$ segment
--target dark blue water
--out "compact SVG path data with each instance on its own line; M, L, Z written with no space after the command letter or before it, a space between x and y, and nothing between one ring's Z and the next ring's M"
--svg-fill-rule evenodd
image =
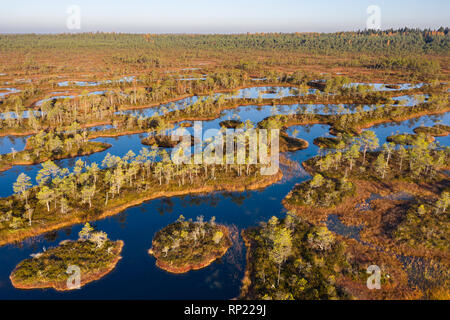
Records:
M375 126L368 129L376 133L380 141L380 145L385 142L387 137L394 134L401 133L414 133L413 129L420 126L433 126L439 123L448 125L450 122L450 113L445 113L445 114L425 116L415 118L405 121L399 123L393 122L381 124ZM437 137L434 139L443 146L450 146L450 136L445 137Z
M89 299L99 298L122 299L228 299L238 296L245 267L245 249L240 239L223 258L204 269L181 275L170 274L156 267L154 258L147 253L155 232L173 222L182 214L187 218L194 218L202 214L208 221L214 215L218 223L229 225L239 232L243 229L267 220L272 216L282 216L286 213L280 202L289 193L295 184L310 178L298 168L293 171L285 170L285 177L282 181L263 190L238 193L218 193L154 200L126 210L120 214L93 223L97 228L106 232L112 240L121 239L125 244L122 254L123 258L118 264L115 270L100 280L85 286L81 289L70 292L59 293L52 289L27 291L14 289L9 280L10 273L19 262L42 249L57 245L61 241L67 239L75 239L82 226L78 225L21 242L17 244L0 247L0 299L34 299L38 298ZM203 129L218 128L221 121L229 119L251 120L255 123L274 113L289 113L299 106L263 107L247 106L224 112L221 118L203 123ZM317 154L318 149L313 143L314 137L329 136L329 126L324 125L292 126L287 132L310 142L309 148L288 155L291 160L300 163ZM449 124L449 113L438 116L428 116L403 122L380 125L372 128L380 138L380 144L393 132L410 132L419 125L432 125L439 122ZM137 153L142 147L140 140L145 135L131 135L115 138L101 138L95 140L113 144L112 148L104 152L80 158L90 162L100 162L108 152L117 155L123 155L130 149ZM23 170L34 180L35 175L41 165L16 167L0 175L2 183L1 196L6 196L12 193L11 185ZM19 151L24 140L18 140L13 143L3 139L0 150L15 145ZM69 159L56 162L61 166L72 167L77 159ZM439 142L450 146L448 138L438 138Z

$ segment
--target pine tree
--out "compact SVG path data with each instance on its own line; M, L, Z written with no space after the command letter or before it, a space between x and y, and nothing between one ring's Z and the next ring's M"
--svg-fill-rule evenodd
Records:
M44 185L38 193L37 192L37 197L39 201L41 204L45 204L47 207L47 211L50 211L49 203L53 200L54 195L54 191L49 188L50 187L45 186Z
M16 181L13 185L13 189L14 193L25 199L25 203L27 206L28 202L29 188L32 186L30 177L23 173L21 173L18 177Z
M292 252L292 231L283 226L278 225L278 220L271 219L269 223L272 229L270 233L270 239L272 243L272 248L270 252L270 256L273 261L278 265L278 270L277 285L279 285L282 264L283 264Z
M450 192L443 192L440 197L436 204L438 213L445 213L450 203Z
M365 163L366 155L367 151L377 149L379 146L379 142L378 138L374 132L369 130L368 131L364 131L357 140L361 147L363 151L363 164Z
M375 164L375 168L376 172L380 174L382 179L386 178L385 177L386 171L388 166L384 156L384 154L380 153L376 160Z

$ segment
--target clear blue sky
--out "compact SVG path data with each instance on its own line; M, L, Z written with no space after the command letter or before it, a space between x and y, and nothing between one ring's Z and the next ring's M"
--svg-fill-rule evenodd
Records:
M381 25L383 29L404 27L436 28L440 26L449 26L450 16L450 0L352 0L306 0L186 0L33 0L4 0L0 12L0 33L13 33L34 32L38 33L69 32L66 26L67 15L66 10L69 5L78 5L81 9L81 29L76 32L105 31L147 33L226 33L249 32L309 32L313 31L322 32L365 29L367 17L366 9L370 5L378 5L381 9Z

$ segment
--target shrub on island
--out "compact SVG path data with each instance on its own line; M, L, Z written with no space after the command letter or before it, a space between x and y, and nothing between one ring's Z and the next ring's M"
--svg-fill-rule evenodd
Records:
M154 136L150 136L146 138L142 139L141 143L144 145L148 146L152 146L156 145L157 147L166 148L174 148L180 144L181 142L181 137L179 141L175 140L172 140L172 137L168 135L156 135ZM191 145L194 145L195 143L194 137L191 137Z
M148 252L157 259L156 264L160 268L172 273L185 273L191 270L197 270L205 267L224 255L232 244L230 237L228 228L224 226L215 223L215 217L208 222L204 222L202 217L198 217L196 221L186 220L181 215L180 218L174 223L157 232L152 242L152 247Z
M420 133L436 137L441 136L447 136L450 132L450 126L441 124L439 124L432 127L418 127L414 129L415 134L420 134Z
M116 265L121 258L120 254L123 246L123 241L110 241L106 233L98 231L94 231L88 222L79 233L79 239L75 241L66 240L61 242L58 247L51 248L39 253L32 255L32 258L26 259L19 263L10 275L10 278L14 287L20 289L34 289L53 288L58 291L66 291L80 288L80 287L103 277L114 269ZM78 284L72 281L74 278L70 276L79 271L80 276Z
M289 204L297 206L304 206L323 207L327 208L332 207L342 202L345 197L352 196L355 192L355 187L353 183L347 180L341 179L335 179L323 177L321 174L316 174L312 180L304 182L295 186L285 199Z

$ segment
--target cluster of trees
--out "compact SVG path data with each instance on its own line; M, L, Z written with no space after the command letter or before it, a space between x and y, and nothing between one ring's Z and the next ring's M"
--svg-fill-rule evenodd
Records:
M205 81L188 84L183 81L170 80L153 82L145 86L138 86L134 85L121 91L108 90L100 94L90 94L86 91L74 98L48 100L39 105L37 110L29 111L27 119L22 116L24 108L20 99L15 99L13 111L6 106L6 111L0 119L0 129L11 132L37 131L48 126L57 126L62 127L77 122L83 125L97 123L112 123L117 130L121 128L138 128L142 131L151 128L152 121L136 112L135 115L119 112L121 109L144 105L149 103L154 104L186 94L192 95L195 86L203 92L208 92L233 88L247 82L246 74L230 72L216 72ZM345 77L331 77L324 82L323 92L318 91L313 94L308 93L307 77L303 74L298 73L291 76L283 75L277 82L292 83L297 83L292 97L269 99L262 99L261 95L254 99L233 99L227 94L214 95L210 94L198 99L196 103L188 105L181 105L161 106L158 112L171 120L175 120L182 115L189 117L197 117L217 115L219 109L225 106L235 106L240 104L257 103L298 103L302 101L336 103L366 103L375 106L371 111L350 113L346 108L342 108L330 119L336 126L345 128L353 127L362 122L404 113L403 109L392 106L380 108L378 106L392 102L389 92L375 92L368 86L346 86L349 80ZM444 94L432 94L428 104L421 104L408 108L408 113L422 111L431 104L435 109L445 107L449 97Z
M217 71L206 76L204 80L194 80L182 81L166 74L155 74L154 72L142 75L138 79L134 78L130 80L96 81L98 88L106 88L101 94L91 94L85 89L75 99L67 98L63 103L70 104L78 108L87 106L91 108L101 100L101 104L111 108L115 106L136 106L159 103L185 95L198 94L206 94L212 91L219 90L229 90L246 85L250 85L250 78L247 73L232 69L228 70ZM23 89L24 90L9 96L2 101L2 108L7 112L12 111L20 115L24 109L24 104L28 99L39 95L42 93L41 89L33 87ZM58 102L62 102L55 99L50 99L43 102L45 110ZM75 82L69 83L70 87L78 85ZM47 84L54 86L54 82L49 80ZM279 83L278 76L274 82Z
M349 84L350 82L349 78L345 76L335 76L337 77L332 77L326 80L323 90L325 93L336 92L340 92L337 90L341 90L345 88L345 86Z
M434 139L432 136L424 134L425 133L420 133L418 134L395 134L388 137L387 136L387 141L390 142L400 145L411 145L415 144L417 139L421 139L422 140L426 139L430 142L434 141Z
M38 110L28 112L28 119L21 119L22 112L18 111L14 112L13 116L7 109L5 113L6 118L1 120L0 124L0 128L29 128L35 130L39 129L50 123L60 127L69 125L75 122L85 123L91 121L105 121L114 117L116 111L118 111L118 107L104 95L93 95L83 94L73 99L67 98L63 100L51 100L45 101L39 106Z
M89 125L98 123L103 124L108 123L112 124L116 131L123 129L138 128L143 131L151 128L154 123L154 119L149 119L139 115L135 116L131 114L119 113L119 103L123 102L121 94L110 93L106 93L102 95L82 95L73 99L46 101L34 112L28 112L28 117L25 119L17 115L23 114L20 112L11 112L7 111L4 116L0 120L0 130L19 132L35 132L50 127L57 127L61 130L66 126L70 131L70 127L75 123L79 125ZM162 107L163 114L169 112L168 108ZM136 96L137 102L140 98Z
M24 86L20 91L13 94L8 95L4 98L0 98L0 106L2 110L6 107L12 108L17 114L22 111L24 102L31 98L42 94L42 89L38 86L32 84Z
M410 147L406 148L402 145L396 145L393 143L385 143L379 152L379 141L376 135L373 131L364 131L362 134L354 138L347 145L341 144L338 148L322 157L317 157L307 161L320 172L333 176L340 175L340 172L344 172L344 178L350 175L363 176L366 178L370 176L377 179L383 179L395 177L415 180L419 179L424 180L430 180L436 177L437 171L444 167L448 163L450 155L450 149L447 147L443 148L426 138L426 136L420 135L412 142Z
M375 61L371 67L377 69L399 70L403 70L408 71L412 73L426 76L430 76L434 74L439 73L441 68L439 62L435 60L423 58L411 57L386 57L388 58L383 58L378 61Z
M314 176L312 180L299 184L285 198L290 205L301 206L323 207L327 208L339 204L345 197L353 195L355 190L353 183L345 179L334 179L325 177L318 173Z
M14 184L15 197L1 199L0 206L3 214L0 220L4 221L6 227L19 228L27 220L32 224L32 217L38 211L42 214L51 211L54 219L58 218L55 212L65 215L70 212L79 210L86 211L92 210L97 211L104 209L112 199L124 200L131 195L136 196L149 193L156 189L169 191L173 189L188 188L207 185L209 180L213 183L222 184L230 179L253 177L258 177L260 164L229 164L225 165L207 164L198 165L191 162L187 164L175 164L166 151L154 148L143 148L137 155L130 150L123 158L107 154L102 162L101 167L95 162L89 165L80 159L76 162L72 172L65 168L61 168L51 161L44 162L36 177L37 186L32 187L31 179L23 172Z
M11 274L11 280L14 286L20 288L47 288L52 287L58 290L71 290L79 287L68 287L67 281L74 270L68 271L72 266L78 266L81 277L79 285L83 285L91 281L97 280L99 275L108 273L116 264L123 245L122 241L110 241L106 233L94 230L88 223L80 233L80 237L78 241L63 241L56 247L51 248L39 253L33 254L32 258L26 259L19 263Z
M157 56L149 54L139 53L138 55L124 54L116 54L112 56L113 61L117 61L121 63L126 64L141 65L152 66L156 68L162 67L164 65L162 60Z
M250 242L249 263L248 267L251 284L251 288L246 288L242 294L245 298L254 299L272 299L277 300L300 299L337 299L350 297L336 284L336 279L340 273L344 273L350 269L346 256L344 246L334 238L333 234L325 227L313 227L290 213L283 220L273 217L266 223L262 223L260 227L247 229L243 235Z
M216 90L229 90L245 84L248 79L247 74L233 70L213 73L203 81L180 81L166 76L162 78L142 75L142 79L130 81L114 81L107 84L99 83L103 87L117 86L118 90L105 90L99 94L91 94L85 89L76 98L56 99L45 100L39 107L37 113L45 120L54 121L59 124L67 118L74 120L75 116L91 116L100 119L111 116L119 107L128 106L137 106L160 103L169 100L188 94L204 94ZM28 97L24 97L24 93L28 95L28 90L9 96L3 101L2 106L8 123L17 118L21 125L22 114L25 109L24 104ZM41 92L34 92L34 96ZM36 116L29 114L30 117Z
M222 34L207 35L177 34L153 34L149 35L106 33L62 34L54 35L35 35L31 34L17 35L1 35L0 43L4 50L25 49L33 50L40 49L89 49L93 48L106 49L128 49L132 46L136 50L146 50L154 53L158 50L189 48L199 50L222 50L231 51L248 49L259 50L299 50L304 53L327 53L358 52L372 53L376 52L385 54L404 52L405 47L409 48L410 52L421 53L435 53L448 52L449 42L448 28L442 28L435 32L431 30L406 29L379 31L344 32L325 34L327 33L262 33L226 35ZM154 66L157 61L154 56L147 53L147 55L139 54L136 58L118 57L126 62L137 63L150 63Z
M96 246L97 250L103 248L105 244L109 241L108 236L105 232L101 231L95 231L95 229L88 223L86 223L80 231L79 234L79 240L82 241L88 241L93 242Z
M168 100L175 99L187 94L191 95L195 92L206 93L222 89L233 89L243 84L245 80L244 75L231 72L215 73L205 81L199 82L167 80L162 82L158 81L144 87L140 86L135 86L118 91L114 90L108 90L100 94L90 94L85 90L79 96L72 98L45 100L36 110L28 112L28 118L23 117L24 106L21 99L15 96L12 111L9 104L5 105L4 113L0 120L0 129L32 130L36 131L49 125L66 126L74 122L78 122L83 124L92 123L114 122L125 123L129 128L145 121L142 117L133 117L127 114L117 114L120 109L132 106L141 106L147 104L156 104ZM212 94L198 100L196 104L191 104L186 112L199 112L203 109L211 106L213 102L220 108L231 97L226 94L222 94L217 97ZM169 112L170 108L162 106L160 110L163 114ZM176 108L172 105L175 111L189 107L186 105Z
M104 143L87 141L88 134L87 131L82 131L77 123L73 123L67 131L51 130L47 132L41 131L35 135L28 138L25 150L17 151L13 149L11 153L0 155L0 169L7 168L15 164L29 164L40 163L49 160L53 160L89 154L102 151L110 147L110 145Z
M430 73L431 69L439 71L437 63L424 64L417 58L418 63L389 62L390 58L415 60L418 55L432 54L445 56L448 52L449 40L448 28L436 30L426 30L406 29L381 31L343 32L330 34L316 33L265 33L230 35L173 35L96 33L45 35L1 35L0 45L7 56L12 55L17 58L17 52L23 52L19 59L4 59L5 63L0 69L4 71L13 72L19 71L30 74L55 74L67 72L99 72L110 75L127 74L142 72L164 71L170 68L192 66L210 69L219 65L273 79L270 71L280 67L301 68L307 65L319 65L324 68L340 67L383 68L386 77L390 76L390 69L400 70L402 74L439 77L439 73ZM63 60L70 56L79 57L81 53L85 59L75 59L76 63L68 64ZM321 59L309 56L324 55ZM384 73L377 70L378 75Z
M205 221L202 216L197 217L197 221L187 220L181 215L176 223L172 224L157 232L152 242L152 247L151 252L158 260L158 265L164 268L176 268L181 272L183 268L189 269L194 266L197 268L205 263L209 263L215 258L223 255L231 244L228 231L225 227L215 223L215 216L209 222Z
M30 148L38 157L40 152L48 152L53 154L57 153L61 153L65 150L72 150L74 146L77 148L81 148L83 144L87 143L87 139L88 135L87 131L81 129L79 125L75 122L69 127L67 131L60 132L56 129L48 132L42 131L39 132L35 135L29 138L27 142L27 148Z
M386 119L387 120L398 119L400 120L412 115L430 112L434 112L447 109L449 104L448 95L443 93L439 94L432 94L426 103L420 103L413 106L404 107L392 105L387 105L362 112L349 113L337 115L330 115L328 122L333 125L336 130L343 132L354 133L359 131L358 128Z
M204 80L196 80L180 81L176 78L170 77L166 75L157 75L143 76L138 80L142 83L138 87L134 81L132 87L126 88L120 92L111 92L106 94L110 104L129 105L133 106L161 102L173 99L188 94L206 94L212 91L223 90L230 90L243 85L249 84L249 77L247 73L236 70L223 70L206 75Z

